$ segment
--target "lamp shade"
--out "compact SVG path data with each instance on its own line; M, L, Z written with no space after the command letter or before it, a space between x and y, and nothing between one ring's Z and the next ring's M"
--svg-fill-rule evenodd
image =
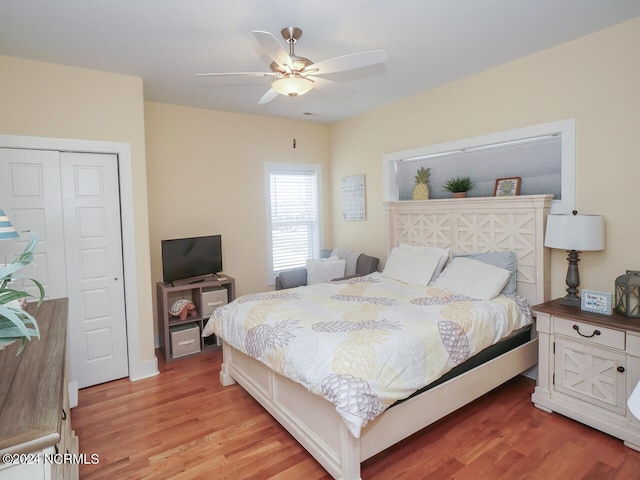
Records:
M592 251L603 250L605 246L604 229L604 220L602 216L594 215L562 214L564 215L551 215L547 216L546 232L544 245L551 248L567 250L584 251Z
M284 95L293 96L303 95L312 89L314 85L313 81L307 78L292 75L278 79L271 83L271 87L279 93Z
M0 210L0 240L5 240L14 239L19 237L19 235L14 227L11 222L5 214L3 210Z

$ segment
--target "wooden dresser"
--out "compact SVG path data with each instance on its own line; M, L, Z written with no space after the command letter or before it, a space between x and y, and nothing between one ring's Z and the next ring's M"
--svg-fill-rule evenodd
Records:
M17 342L0 351L0 459L0 479L78 479L78 439L71 427L66 371L65 351L68 313L68 299L45 300L38 309L34 303L29 305L28 310L37 319L42 338L28 342L22 354L16 356L18 346ZM7 463L7 459L13 459L14 463Z

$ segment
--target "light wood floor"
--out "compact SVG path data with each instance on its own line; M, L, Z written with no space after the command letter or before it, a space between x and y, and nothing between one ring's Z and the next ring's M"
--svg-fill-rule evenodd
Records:
M331 479L317 462L239 386L221 387L218 380L222 352L215 352L167 364L159 358L160 376L135 382L124 379L80 390L78 407L72 409L72 425L79 437L81 453L99 455L99 464L80 466L81 479L254 479ZM364 463L362 470L362 480L417 479L563 479L640 479L640 453L624 447L621 441L556 414L548 414L533 407L530 398L535 382L524 377L518 377L473 403Z

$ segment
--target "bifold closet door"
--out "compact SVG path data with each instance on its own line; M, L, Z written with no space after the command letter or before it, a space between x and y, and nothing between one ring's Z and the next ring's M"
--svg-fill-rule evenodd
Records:
M69 314L70 376L81 388L128 376L128 364L120 212L117 157L111 154L75 153L61 152L60 158L63 216L65 239L65 255L67 267L67 288L70 293Z
M117 156L109 154L75 153L41 150L0 148L0 209L4 210L20 234L18 240L0 242L0 263L11 260L22 251L29 238L28 229L37 235L39 241L33 265L24 270L24 275L38 279L44 286L47 298L69 297L68 355L70 372L69 378L81 388L128 376L128 358L126 326ZM27 289L35 294L36 290L26 283Z

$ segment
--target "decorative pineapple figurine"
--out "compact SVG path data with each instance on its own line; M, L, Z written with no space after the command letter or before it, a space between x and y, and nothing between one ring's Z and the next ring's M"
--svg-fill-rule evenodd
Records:
M424 200L429 199L429 188L427 183L430 175L430 168L421 167L421 168L417 170L417 175L415 176L415 180L416 184L413 190L412 197L413 200Z

